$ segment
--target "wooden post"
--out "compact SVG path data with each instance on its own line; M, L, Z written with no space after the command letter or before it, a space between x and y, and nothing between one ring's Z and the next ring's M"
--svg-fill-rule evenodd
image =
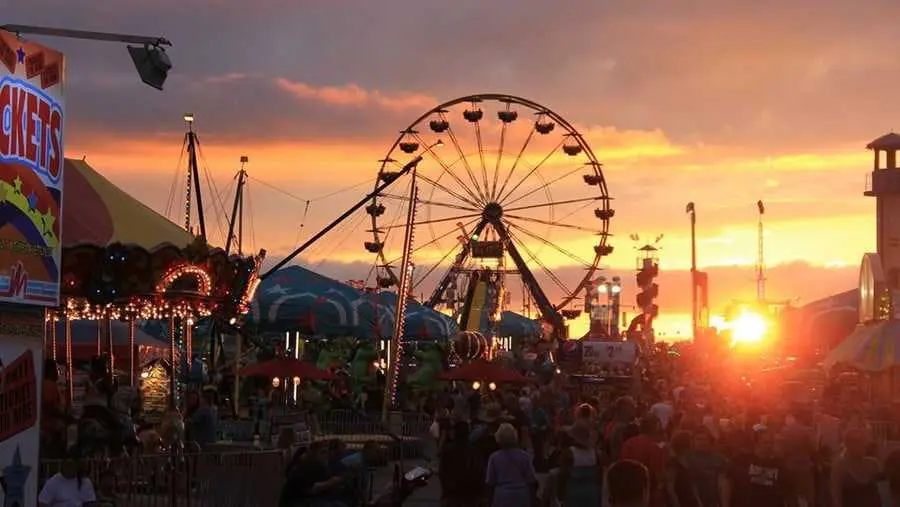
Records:
M240 362L242 354L242 337L239 331L236 336L235 350L236 350L234 366L234 389L232 403L235 416L238 416L239 412L240 378L239 374L240 366Z
M137 385L137 377L138 375L136 362L137 358L135 347L135 323L132 317L128 322L129 341L130 371L130 385L134 387Z
M100 323L103 329L104 335L105 333L106 343L108 348L110 373L114 376L115 368L115 347L112 325L111 320L108 315L103 317L102 321Z
M68 405L71 409L74 398L74 377L73 354L72 348L71 325L68 315L64 311L63 316L63 326L66 355L67 394L68 401ZM65 304L63 306L65 309Z
M96 321L97 326L96 343L96 355L99 356L102 354L102 344L103 342L101 321Z

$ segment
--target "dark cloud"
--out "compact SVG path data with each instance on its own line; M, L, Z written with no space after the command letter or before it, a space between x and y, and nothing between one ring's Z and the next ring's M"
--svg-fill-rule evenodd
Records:
M271 78L256 76L211 78L193 83L175 75L165 93L159 94L149 89L136 92L148 94L141 102L135 102L135 87L98 83L93 86L72 86L70 118L74 118L74 128L69 130L78 142L80 136L93 138L94 133L107 131L115 124L112 136L132 139L149 136L178 137L183 130L182 116L184 112L194 112L201 137L209 144L299 141L334 140L350 143L369 140L377 133L385 137L384 144L389 143L387 137L400 129L403 122L415 113L386 110L382 108L340 107L312 98L298 98L280 86ZM104 103L102 108L86 110L87 105Z
M858 267L831 268L817 267L801 261L772 267L767 274L767 296L772 302L784 301L798 306L856 287L858 280ZM710 299L713 312L721 312L727 304L736 300L753 301L756 295L755 270L748 266L702 268L709 276ZM658 301L662 312L690 313L690 272L685 270L667 270L663 261L659 278L660 294ZM372 268L372 262L341 263L327 260L310 262L300 259L299 263L307 268L341 281L367 278ZM623 283L623 306L633 307L636 290L633 271L616 270L597 273L609 277L619 274ZM507 281L507 288L511 293L511 310L518 311L521 307L521 282L511 275ZM536 275L551 300L558 301L561 293L539 271ZM555 271L559 277L568 281L584 275L580 268L563 268ZM422 293L427 297L433 289L433 283L425 282L415 291L418 298ZM266 265L271 267L284 256L276 253L269 256ZM370 285L374 285L374 278L369 278Z
M852 139L866 139L894 126L889 102L900 68L888 55L900 36L894 28L900 5L890 0L874 0L863 5L842 0L751 3L736 0L616 2L586 2L566 5L537 1L497 1L415 2L411 0L323 2L274 0L235 3L210 0L140 2L136 0L60 2L53 0L7 0L7 19L18 22L165 35L177 44L170 52L176 67L163 95L137 84L124 49L113 44L52 40L70 56L70 119L74 127L149 135L166 128L185 110L203 111L214 126L208 135L262 139L382 133L404 123L376 108L350 112L332 107L287 103L268 81L280 77L315 86L358 84L365 90L426 93L442 99L482 91L503 91L535 98L578 122L638 129L663 128L675 141L753 145L768 149L798 149ZM212 86L201 79L235 73L263 76L263 80Z

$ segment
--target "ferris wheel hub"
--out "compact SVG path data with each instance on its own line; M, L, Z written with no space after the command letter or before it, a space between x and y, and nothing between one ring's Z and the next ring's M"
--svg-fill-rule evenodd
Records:
M482 217L488 222L494 223L499 222L503 215L503 208L499 203L495 202L491 202L486 204L482 213Z

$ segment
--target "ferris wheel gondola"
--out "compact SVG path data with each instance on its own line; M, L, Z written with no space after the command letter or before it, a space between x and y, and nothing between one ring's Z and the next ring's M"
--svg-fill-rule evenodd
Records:
M408 237L401 232L409 225L401 218L412 215L418 240L408 248L415 268L411 285L414 294L430 292L424 303L432 308L451 307L458 303L471 273L485 269L506 279L515 275L543 317L560 332L563 328L563 310L581 294L597 270L602 259L614 250L608 243L610 221L614 215L602 167L582 134L559 114L535 102L510 95L482 94L458 98L434 107L403 129L379 164L378 182L394 181L406 161L421 156L426 163L417 168L416 179L419 190L414 205L418 212L405 215L412 194L397 189L375 195L366 209L372 220L372 238L363 247L377 256L377 283L382 288L399 285L399 263ZM440 141L447 146L438 152Z

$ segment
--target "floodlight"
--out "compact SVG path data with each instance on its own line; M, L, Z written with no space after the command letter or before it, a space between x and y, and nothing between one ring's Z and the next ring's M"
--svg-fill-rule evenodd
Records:
M143 82L148 85L159 90L163 90L163 85L172 67L169 57L161 47L152 45L144 45L143 47L137 46L127 46L128 51Z

